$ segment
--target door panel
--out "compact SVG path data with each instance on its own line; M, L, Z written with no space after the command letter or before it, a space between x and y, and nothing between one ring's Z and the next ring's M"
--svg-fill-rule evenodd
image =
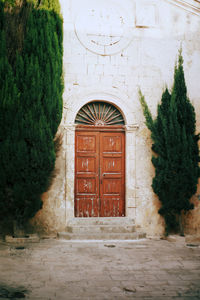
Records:
M86 133L88 134L83 133L83 135L77 135L77 151L79 152L86 153L86 154L90 152L92 153L96 153L97 146L96 141L96 133Z
M75 145L76 149L75 154L76 158L75 159L75 216L80 217L95 217L99 216L99 209L98 211L99 203L99 181L98 177L99 163L99 134L96 132L76 132L76 136Z
M125 216L124 180L124 132L92 132L76 131L75 152L75 216L80 217L110 217Z
M124 193L124 132L102 132L100 136L100 157L101 175L100 173L101 181L100 195L101 203L101 215L107 217L125 216Z
M95 194L96 192L96 183L94 178L77 178L77 189L78 193L87 195L88 194Z
M79 156L78 158L77 156L77 172L80 173L82 172L83 173L87 172L88 174L91 173L91 174L95 172L95 173L97 172L96 167L96 157L90 157L86 156L88 157Z
M122 162L121 158L115 157L104 157L103 161L104 167L104 172L109 173L109 172L114 174L115 173L121 173L122 163Z
M116 133L105 133L105 135L102 135L102 149L103 151L108 153L110 152L115 153L120 152L121 154L122 150L122 145L121 136L117 136ZM119 134L124 134L122 133L117 133Z

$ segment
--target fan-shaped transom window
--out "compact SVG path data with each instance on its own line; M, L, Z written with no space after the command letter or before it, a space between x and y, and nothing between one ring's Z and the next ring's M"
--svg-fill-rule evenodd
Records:
M116 107L111 104L103 102L97 101L86 104L82 107L77 114L75 121L76 124L85 125L103 126L116 125L124 125L124 121L123 117L121 113Z

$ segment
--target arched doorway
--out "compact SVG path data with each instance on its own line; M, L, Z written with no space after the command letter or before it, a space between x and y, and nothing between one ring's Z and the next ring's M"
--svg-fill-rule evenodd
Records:
M75 123L77 124L75 134L75 217L116 217L125 216L125 148L124 119L121 113L116 107L109 103L98 101L94 101L83 106L76 115Z

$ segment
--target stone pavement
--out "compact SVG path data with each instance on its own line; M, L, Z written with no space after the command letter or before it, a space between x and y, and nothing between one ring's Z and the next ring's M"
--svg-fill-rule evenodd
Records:
M158 239L149 239L134 241L68 241L53 239L46 239L42 240L38 243L17 246L0 243L0 299L19 299L19 298L43 300L52 299L66 300L77 299L186 299L200 299L200 247L195 244L186 244L184 238L177 237L175 242Z

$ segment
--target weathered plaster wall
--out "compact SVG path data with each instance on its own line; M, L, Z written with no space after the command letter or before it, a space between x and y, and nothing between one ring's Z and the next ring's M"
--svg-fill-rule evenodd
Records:
M200 89L199 79L200 63L200 6L196 1L162 0L158 1L152 0L60 0L64 21L64 78L65 84L63 121L60 129L63 135L63 147L57 162L57 176L50 191L44 195L44 206L34 219L33 223L38 226L42 226L47 232L63 230L68 220L74 217L74 120L78 111L84 104L93 100L103 100L115 104L123 113L126 123L126 216L135 218L136 224L141 226L150 235L159 235L163 233L163 221L157 212L160 204L151 188L152 177L155 173L151 163L151 143L150 134L144 123L144 119L138 97L138 88L140 87L155 117L157 104L160 100L162 92L166 85L171 89L173 80L174 65L181 45L183 50L184 68L189 98L196 108L197 122L197 129L200 130L200 105L199 101ZM200 206L196 196L192 197L196 208L189 213L185 221L188 233L200 232Z

